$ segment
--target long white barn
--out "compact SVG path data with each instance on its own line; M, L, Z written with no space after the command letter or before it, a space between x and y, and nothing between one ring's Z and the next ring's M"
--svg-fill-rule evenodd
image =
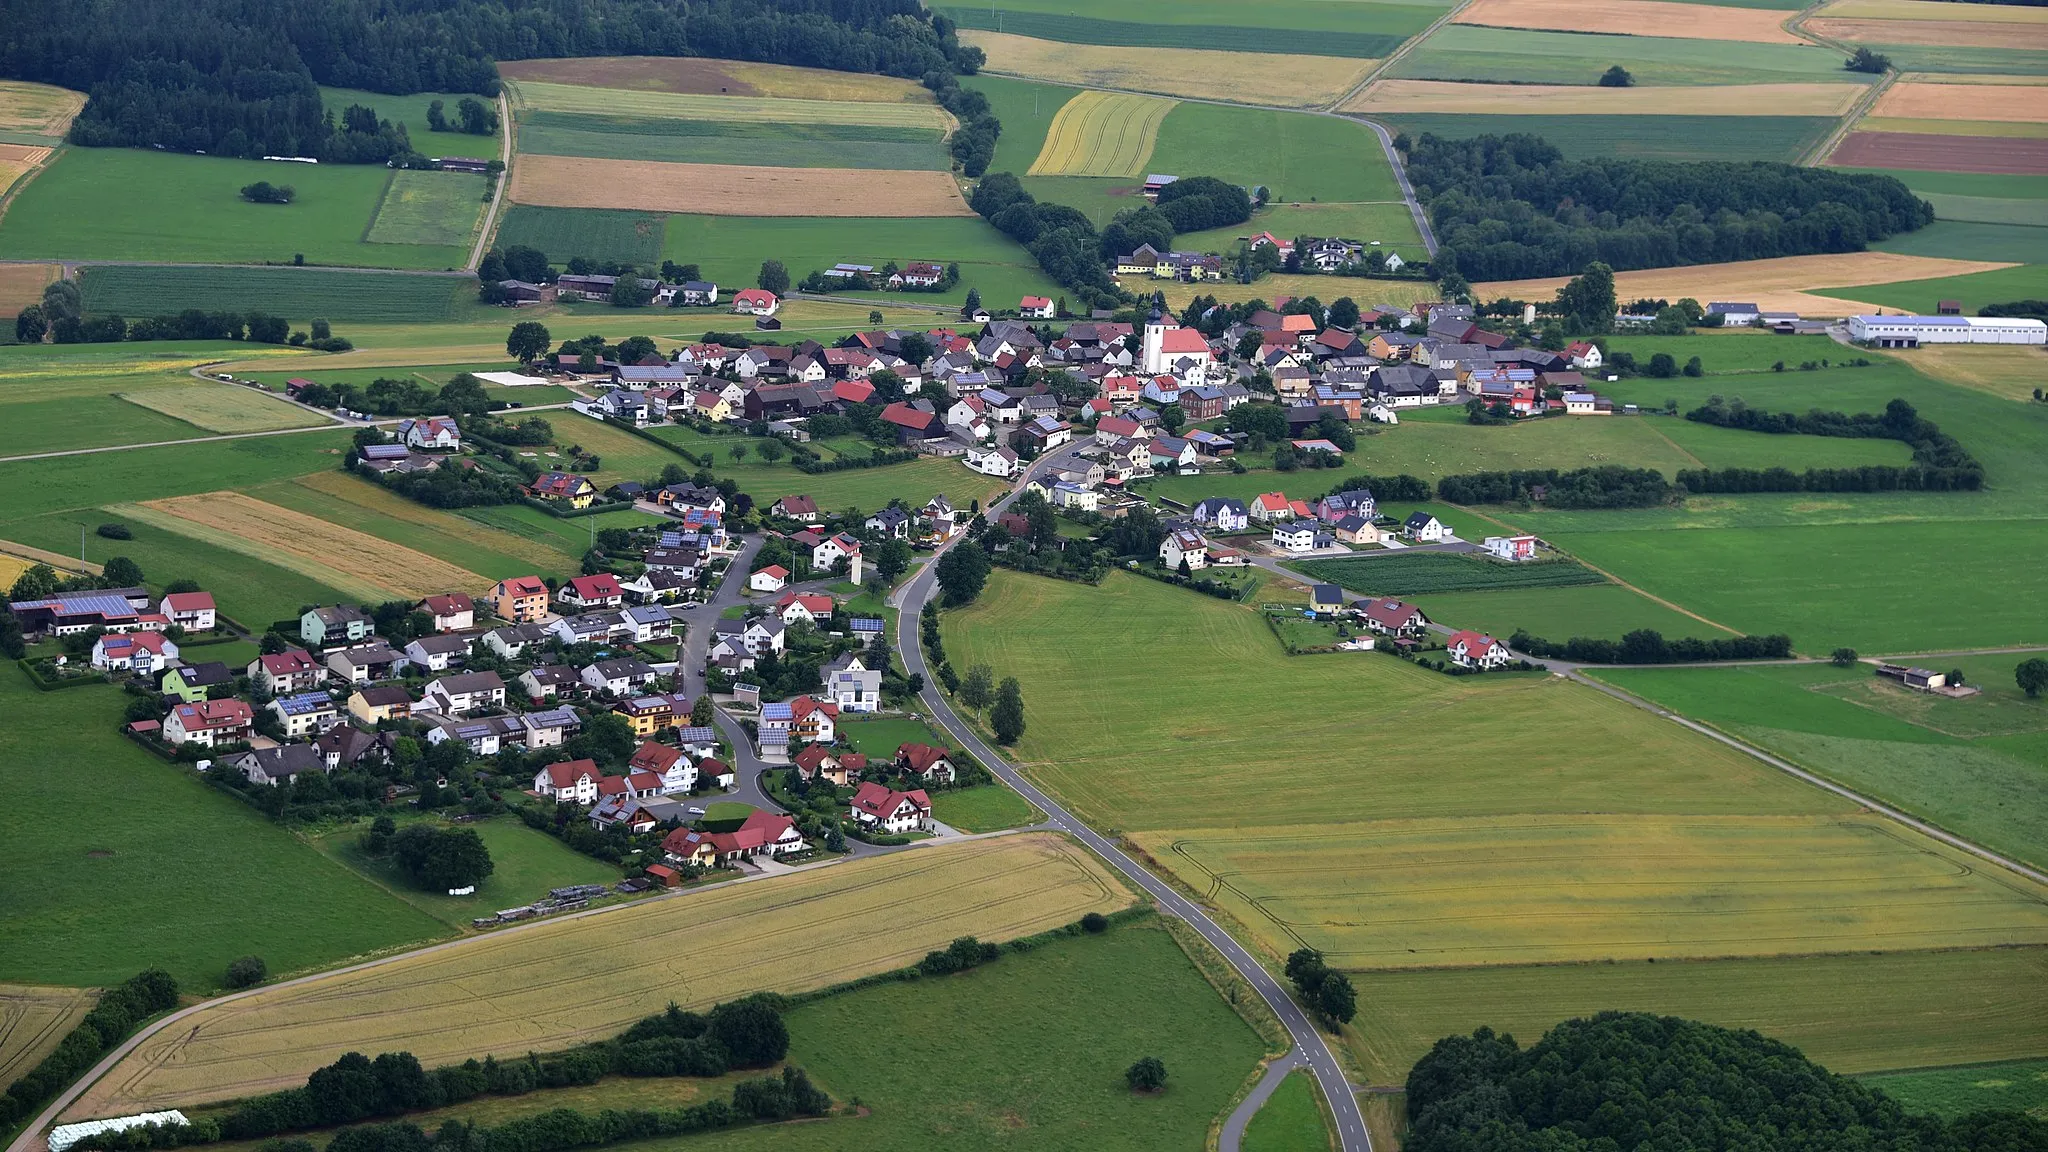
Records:
M1848 330L1852 339L1890 348L1914 348L1923 344L1954 343L2048 345L2048 325L2037 319L1899 315L1860 315L1849 317Z

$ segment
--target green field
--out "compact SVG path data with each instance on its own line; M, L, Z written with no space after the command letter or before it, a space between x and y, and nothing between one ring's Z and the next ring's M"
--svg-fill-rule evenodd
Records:
M0 413L21 449L49 451L194 438L207 435L206 429L111 394L43 399L0 399ZM164 383L163 377L141 377L152 385Z
M1609 353L1626 351L1636 357L1639 364L1646 364L1656 352L1669 353L1680 366L1695 356L1700 357L1702 370L1709 375L1768 372L1776 362L1784 362L1789 370L1796 370L1803 362L1829 360L1829 373L1857 371L1846 364L1844 359L1865 354L1838 344L1825 336L1780 336L1761 329L1733 328L1724 330L1698 329L1686 335L1672 336L1624 333L1607 337ZM1629 381L1630 388L1649 396L1660 381L1644 378ZM1741 389L1748 381L1721 381L1720 388ZM1657 426L1668 430L1669 421Z
M1363 559L1322 559L1294 561L1290 565L1310 578L1377 595L1407 596L1436 592L1469 592L1499 589L1547 588L1608 583L1603 575L1569 561L1511 564L1460 554L1436 553L1405 553L1396 555L1378 555Z
M1019 297L1028 294L1057 296L1061 289L1041 272L1028 252L979 218L760 218L689 214L668 216L662 258L700 264L706 278L737 287L754 284L763 260L781 259L795 279L842 261L880 265L888 261L930 260L961 265L961 285L945 294L845 293L856 297L930 305L962 302L969 287L977 288L990 308L1014 308Z
M243 312L258 311L285 316L300 326L317 317L345 326L349 321L426 322L453 320L475 301L475 282L469 278L311 268L187 267L107 265L85 267L80 280L87 310L134 317L172 314L189 308ZM350 335L344 326L338 334Z
M365 238L373 244L461 246L472 242L488 197L489 183L472 175L451 172L394 170Z
M1819 295L1840 295L1897 310L1933 314L1939 299L1959 299L1965 314L1974 314L1986 304L2048 297L2048 263L2027 265L1951 277L1884 284L1817 289ZM2022 229L2027 242L2038 242L2041 229ZM2002 228L1994 225L1952 225L1978 231Z
M348 105L359 104L373 108L380 118L405 125L415 150L429 156L464 156L489 159L499 156L498 133L487 137L454 132L432 132L427 121L428 105L435 100L441 100L449 122L459 123L456 104L468 94L427 92L404 95L331 87L321 87L322 100L338 119ZM499 108L493 99L473 95L495 113Z
M622 876L619 868L581 854L554 837L528 827L515 816L502 816L468 825L484 840L493 864L492 874L479 884L475 894L458 898L439 891L423 891L408 878L391 857L375 858L362 853L359 841L367 825L345 826L309 837L312 846L324 855L357 872L397 898L453 928L467 928L471 919L543 897L550 888L575 884L613 884Z
M1432 621L1477 630L1505 639L1524 627L1532 634L1561 642L1575 635L1616 639L1634 629L1655 629L1669 638L1688 636L1711 638L1726 634L1621 585L1605 583L1570 587L1420 594L1414 602Z
M817 124L659 119L542 111L526 112L519 127L520 152L666 162L809 167L946 170L952 165L937 129L857 124Z
M449 512L428 508L382 489L359 477L331 472L244 489L248 495L432 555L493 580L536 572L566 575L566 558L551 544L538 545L521 534L499 532Z
M1822 47L1640 36L1619 36L1507 29L1451 24L1441 28L1395 65L1390 75L1415 79L1466 80L1496 83L1593 84L1608 65L1624 63L1639 84L1655 86L1741 84L1804 81L1858 82L1859 74L1844 71L1837 52ZM1729 125L1714 134L1723 137L1733 130Z
M345 432L317 432L132 450L112 453L0 464L0 482L8 483L9 501L0 508L0 525L53 512L97 508L117 495L130 502L236 488L336 467L349 441Z
M1054 116L1080 89L1030 80L982 74L962 79L965 86L984 93L1003 128L990 170L1016 173L1024 187L1040 200L1069 205L1089 215L1098 225L1105 224L1119 210L1135 206L1139 184L1130 178L1098 177L1030 176L1025 174L1041 150Z
M1336 117L1183 101L1163 121L1148 170L1186 176L1208 175L1245 185L1264 184L1275 202L1335 201L1340 202L1399 201L1399 189L1376 137L1364 125ZM1360 10L1381 8L1379 4L1358 4Z
M1006 786L992 783L963 789L941 790L932 794L934 819L960 830L971 833L987 832L1026 825L1043 818L1028 801Z
M1862 1077L1865 1084L1886 1093L1913 1111L1932 1113L1951 1118L1982 1110L2026 1111L2036 1116L2048 1115L2048 1060L2029 1060L2009 1063L1916 1071Z
M784 495L809 494L824 508L837 510L851 506L874 511L896 498L917 506L942 493L963 507L969 499L987 500L1004 487L1001 482L966 469L959 461L932 457L880 467L811 474L796 469L788 456L772 464L753 455L734 463L728 449L739 442L750 446L757 441L700 433L687 427L669 426L650 429L653 435L707 461L711 470L721 478L731 478L763 507ZM855 455L865 454L869 446L848 442L847 449Z
M16 795L0 838L0 869L15 877L35 876L34 884L11 884L9 900L0 909L0 980L79 985L111 984L153 964L173 972L189 994L216 988L228 961L251 953L264 957L274 975L329 965L351 957L448 935L447 927L315 852L251 808L133 745L117 733L127 696L112 686L37 693L17 668L0 669L0 777Z
M540 250L559 263L577 255L599 262L619 261L646 267L656 267L662 257L664 216L627 210L560 208L515 204L508 206L493 242L500 248L526 246Z
M2048 859L2048 704L2023 698L2013 685L2012 669L2026 654L1930 660L1942 672L1960 664L1984 694L1959 700L1922 696L1876 679L1866 664L1843 670L1827 665L1691 669L1610 669L1596 672L1600 678L1663 706L1721 728L1825 776L1889 802L1994 849L2040 865Z
M1823 117L1781 116L1746 116L1737 121L1713 116L1560 115L1556 116L1394 112L1372 115L1393 130L1416 136L1427 133L1454 140L1485 134L1529 133L1541 136L1571 159L1618 158L1668 160L1763 160L1794 163L1825 136L1837 121Z
M1843 171L1872 173L1893 176L1921 195L1936 194L1970 197L2037 199L2048 197L2048 189L2044 189L2039 178L2021 175L1936 172L1902 169L1862 169L1844 168Z
M267 355L268 349L223 340L175 343L8 346L0 350L0 417L5 419L13 452L22 454L194 438L206 435L213 424L240 431L313 422L313 417L227 385L195 379L186 372L193 365L242 354Z
M1439 1038L1487 1025L1528 1042L1560 1020L1612 1009L1674 1014L1734 1028L1753 1028L1794 1046L1839 1074L2033 1057L2048 1048L2048 1004L2034 991L2048 974L2048 950L2031 948L1958 952L1907 952L1819 957L1513 967L1353 974L1361 1009L1346 1037L1371 1083L1399 1085L1413 1062Z
M2028 225L2043 219L2048 210L2048 200L2002 200L1924 194L1944 218L1914 232L1899 235L1871 246L1879 250L1910 254L1993 261L2023 261L2048 264L2048 227ZM2015 218L2001 221L1978 219L1995 213L1990 206ZM1994 291L1983 302L1998 302Z
M1222 0L1191 0L1187 3L1170 3L1165 0L1125 0L1113 10L1120 20L1079 15L1056 0L1013 0L998 8L942 5L937 8L960 26L1073 43L1120 47L1164 47L1375 58L1384 56L1443 13L1438 5L1383 2L1331 5L1295 0L1266 0L1254 12Z
M459 269L469 252L458 245L376 244L364 239L391 173L384 166L284 164L113 148L71 148L59 153L48 168L18 194L0 228L0 258L292 264L296 255L311 263L411 269ZM256 180L292 184L298 196L290 205L254 204L240 199L239 188ZM461 206L465 221L473 221L481 205L472 199Z
M848 720L840 724L837 729L839 740L853 749L872 758L894 759L898 747L905 743L946 744L923 722L905 717L886 717Z
M1114 1152L1195 1149L1257 1066L1265 1046L1209 985L1156 920L1113 927L1107 935L1061 939L957 976L882 985L801 1005L788 1013L790 1057L840 1101L858 1100L872 1114L695 1136L657 1147L794 1151L879 1152L934 1148L975 1152L1087 1149ZM1133 1094L1125 1085L1123 1070L1146 1054L1160 1057L1169 1071L1168 1089L1155 1096Z
M461 515L478 523L555 548L570 556L579 557L592 546L595 532L611 527L635 527L666 522L664 516L632 510L611 511L588 517L560 518L523 504L463 508Z
M1247 1126L1242 1143L1243 1152L1319 1152L1331 1145L1328 1124L1314 1079L1307 1071L1297 1070L1286 1076Z
M1899 44L1872 45L1873 51L1889 56L1898 70L1916 72L2022 75L2048 75L2048 51L1955 46Z

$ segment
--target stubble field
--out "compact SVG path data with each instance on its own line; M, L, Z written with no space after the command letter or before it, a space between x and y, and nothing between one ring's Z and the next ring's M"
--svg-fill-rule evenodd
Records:
M697 94L650 90L629 90L540 82L520 82L513 91L519 108L571 113L665 119L767 123L854 124L943 130L951 125L950 115L934 103L901 101L883 103L852 98L842 99Z
M1782 28L1784 14L1766 10L1660 0L1477 0L1460 11L1454 20L1459 24L1616 35L1639 35L1647 32L1663 37L1784 44L1804 44L1808 42Z
M878 75L781 65L701 58L625 56L542 59L501 62L500 75L527 85L535 83L684 94L711 94L845 102L928 103L931 95L914 81Z
M242 386L194 381L187 385L177 385L119 394L122 399L212 432L229 433L316 426L331 423L325 417Z
M116 1115L154 1106L233 1098L289 1086L343 1051L412 1051L428 1066L491 1053L503 1056L553 1049L607 1035L670 1002L697 1009L756 990L802 991L905 965L962 934L1004 941L1129 905L1131 894L1075 844L1051 835L1018 835L847 863L793 877L722 886L584 918L519 928L455 948L261 994L209 1010L148 1040L73 1105L72 1116ZM878 921L893 925L887 933L869 930Z
M7 143L0 143L0 195L4 195L16 181L37 168L47 159L51 152L50 148Z
M2037 85L1905 81L1894 84L1878 97L1870 112L1871 116L1913 118L2048 123L2048 91Z
M1818 35L1861 43L1885 43L1890 41L1964 48L1981 48L2034 51L2048 50L2048 24L1991 23L1966 20L1871 20L1839 19L1826 16L1808 21L1808 26Z
M83 93L38 83L8 80L0 82L0 132L18 133L55 139L63 136L87 99Z
M47 986L0 985L0 1091L44 1059L95 1003L95 998L87 989Z
M1504 85L1418 80L1378 80L1343 105L1343 111L1367 113L1433 113L1527 115L1612 115L1657 116L1696 114L1701 108L1701 96L1684 88L1662 87L1603 88L1589 85ZM1829 83L1784 83L1723 86L1712 95L1713 106L1751 117L1838 116L1845 114L1860 93L1855 87Z
M0 265L0 316L13 316L22 308L39 302L45 287L59 276L60 266L56 264L40 264L27 263Z
M1742 299L1767 309L1792 310L1814 316L1841 315L1874 307L1868 303L1832 295L1827 286L1843 284L1877 284L1963 275L2012 266L2002 263L1868 251L1835 255L1798 256L1743 262L1620 272L1615 275L1617 291L1630 300L1639 297L1710 300ZM1567 278L1486 283L1475 287L1487 298L1550 299Z
M1002 32L962 29L961 41L984 50L994 71L1058 84L1095 85L1188 97L1239 100L1254 92L1258 103L1292 107L1317 106L1344 94L1378 60L1336 56L1237 51L1190 47L1113 47L1038 38Z
M752 217L932 217L973 215L950 176L944 172L690 164L536 155L527 155L514 169L509 195L519 203L554 207L620 209L650 212L689 212Z

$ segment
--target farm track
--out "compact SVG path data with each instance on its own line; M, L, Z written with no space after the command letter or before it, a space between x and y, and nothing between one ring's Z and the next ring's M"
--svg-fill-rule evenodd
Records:
M510 116L508 100L501 88L498 101L500 123L501 154L500 158L504 169L495 180L492 199L466 268L471 274L476 271L495 233L500 216L506 185L509 180L512 156L512 141L516 128Z

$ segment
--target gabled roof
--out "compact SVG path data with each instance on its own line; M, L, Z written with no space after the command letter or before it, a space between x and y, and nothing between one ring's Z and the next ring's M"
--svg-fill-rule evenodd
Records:
M165 596L165 602L173 612L188 612L215 609L216 605L213 597L209 592L199 591L197 592L173 593Z
M615 576L608 573L600 573L592 575L579 576L571 579L570 585L578 599L589 600L623 597L623 592Z

